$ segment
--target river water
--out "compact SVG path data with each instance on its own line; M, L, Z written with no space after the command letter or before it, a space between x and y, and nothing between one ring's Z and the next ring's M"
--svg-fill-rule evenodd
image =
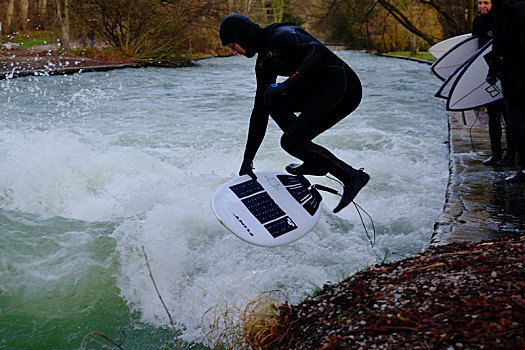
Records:
M0 81L0 323L0 349L54 349L77 348L88 332L100 332L117 341L125 338L125 349L175 347L168 316L158 297L148 271L142 247L146 253L157 287L184 341L202 343L213 320L213 310L241 308L263 291L278 290L279 299L297 303L329 281L336 282L377 262L416 254L428 246L434 222L442 211L448 174L447 121L443 103L432 96L441 83L430 75L428 65L352 51L342 51L337 53L354 68L364 84L364 98L358 110L316 140L355 167L364 167L372 179L355 200L371 215L376 231L376 245L372 248L356 211L351 205L336 216L331 212L338 198L325 195L321 220L315 229L296 243L273 249L251 246L229 233L215 218L208 204L212 193L220 184L236 176L242 157L255 86L253 60L242 57L217 58L201 61L198 67L173 69L159 68L129 69L62 76L30 77ZM279 128L271 121L266 138L255 160L256 171L280 170L295 160L279 148ZM315 182L337 187L330 179L321 178ZM365 216L365 223L371 231L371 221Z

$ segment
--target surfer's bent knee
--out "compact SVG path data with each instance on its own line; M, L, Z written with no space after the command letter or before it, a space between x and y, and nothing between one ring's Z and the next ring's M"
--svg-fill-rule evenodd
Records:
M287 132L284 132L281 138L280 143L282 148L289 153L293 155L300 147L300 144L304 142L300 139L292 136Z

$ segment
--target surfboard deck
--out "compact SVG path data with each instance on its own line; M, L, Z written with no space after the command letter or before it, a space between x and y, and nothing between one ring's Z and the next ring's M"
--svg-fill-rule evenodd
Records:
M430 47L428 51L435 57L438 58L442 56L447 51L458 43L466 39L472 35L473 34L469 33L467 34L459 35L442 41Z
M248 243L265 247L274 247L292 243L305 235L313 229L320 219L320 205L323 198L304 176L296 176L281 172L258 172L256 182L246 175L232 179L219 187L211 197L211 207L218 220L235 235Z
M440 79L444 81L448 78L463 64L473 55L479 50L479 38L475 36L470 36L464 40L461 41L451 48L435 61L431 67L431 71Z
M438 91L436 92L435 97L443 98L444 99L448 99L451 90L455 82L460 75L460 74L465 67L468 62L469 61L466 61L455 70L443 83Z
M474 55L460 72L451 89L447 101L447 111L461 111L473 109L495 101L503 97L500 80L494 86L486 82L486 79L489 69L486 56L492 51L492 43L490 40L484 47L477 51Z

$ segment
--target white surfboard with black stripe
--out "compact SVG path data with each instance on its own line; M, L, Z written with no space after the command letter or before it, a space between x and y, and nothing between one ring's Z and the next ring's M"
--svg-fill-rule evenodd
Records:
M475 36L471 36L469 37L452 48L435 61L431 67L431 71L441 80L446 81L455 71L472 57L480 47L479 44L479 38Z
M499 99L503 98L501 83L499 80L493 85L489 84L486 80L489 69L488 60L492 50L492 41L489 41L484 47L477 51L464 67L461 69L450 90L447 101L447 111L461 111L473 109L486 105Z
M467 34L459 35L442 41L430 47L428 51L436 58L439 58L453 47L458 43L468 38L473 34L469 33Z
M246 175L233 179L220 186L214 193L211 199L211 207L220 222L233 233L244 241L258 246L271 247L279 246L291 243L302 237L312 230L319 221L322 197L304 176L296 176L281 172L259 172L255 181Z

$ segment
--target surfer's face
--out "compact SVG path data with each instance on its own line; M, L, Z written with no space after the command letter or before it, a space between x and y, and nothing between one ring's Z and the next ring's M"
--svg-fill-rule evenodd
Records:
M479 10L481 14L485 14L489 12L491 9L492 5L491 0L478 0L478 10Z

